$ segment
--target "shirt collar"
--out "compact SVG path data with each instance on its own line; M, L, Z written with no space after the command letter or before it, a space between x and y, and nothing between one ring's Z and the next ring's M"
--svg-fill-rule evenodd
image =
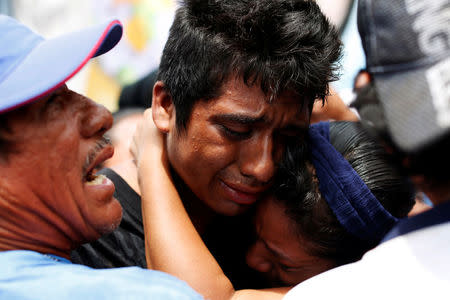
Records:
M431 209L418 215L408 218L399 221L387 234L383 239L382 242L385 242L398 236L406 234L417 230L447 222L450 222L450 200L442 204L437 205Z

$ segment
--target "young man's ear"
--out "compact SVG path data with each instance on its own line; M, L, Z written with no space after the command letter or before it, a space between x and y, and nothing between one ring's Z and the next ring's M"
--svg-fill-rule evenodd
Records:
M163 81L157 81L153 87L152 106L152 111L153 119L157 128L162 132L166 133L173 129L175 122L175 107L174 107L171 95L165 90Z

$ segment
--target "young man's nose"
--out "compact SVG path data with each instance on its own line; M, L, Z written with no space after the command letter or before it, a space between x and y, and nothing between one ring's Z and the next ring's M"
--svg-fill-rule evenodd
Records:
M113 121L112 115L104 106L97 104L90 99L86 99L88 102L84 109L85 109L83 117L80 124L81 128L81 133L83 137L89 138L98 135L102 135L108 130L112 127Z
M244 149L245 155L242 155L240 165L240 170L243 175L248 177L252 177L260 182L265 183L271 180L274 174L275 170L275 165L273 153L273 141L271 137L264 137L266 138L259 139Z
M268 259L267 260L264 247L261 242L257 242L251 246L247 253L246 258L247 265L251 268L254 269L259 272L264 273L271 271L272 267L272 265Z

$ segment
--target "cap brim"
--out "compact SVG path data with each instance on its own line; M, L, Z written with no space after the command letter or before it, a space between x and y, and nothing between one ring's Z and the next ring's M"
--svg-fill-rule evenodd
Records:
M63 85L66 81L72 77L87 63L90 58L100 55L109 51L119 42L122 35L122 27L119 21L115 20L106 23L51 39L45 40L33 49L27 56L2 83L2 87L0 91L0 112L8 111L31 102L49 93Z
M378 74L373 75L378 97L383 107L384 115L386 119L388 129L393 141L403 150L409 152L416 151L449 132L450 128L450 98L448 86L448 71L450 67L450 59L446 59L428 68L422 68L400 73Z

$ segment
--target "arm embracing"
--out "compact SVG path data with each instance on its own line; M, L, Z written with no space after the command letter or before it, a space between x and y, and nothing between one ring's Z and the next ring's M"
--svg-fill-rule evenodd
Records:
M138 126L131 146L131 150L138 168L138 175L142 198L142 207L145 236L146 257L148 266L154 269L169 273L185 281L192 287L208 299L281 299L289 288L284 288L265 290L245 290L235 291L230 281L225 275L197 232L186 211L171 178L165 148L164 136L156 127L153 121L151 108L144 113L144 119Z
M138 169L138 174L142 197L142 206L147 262L151 268L169 273L182 279L207 298L214 299L229 299L234 291L232 284L224 274L220 267L203 242L191 221L187 213L171 179L164 144L164 136L154 125L150 109L145 112L143 121L138 126L131 147L131 151L135 159Z

